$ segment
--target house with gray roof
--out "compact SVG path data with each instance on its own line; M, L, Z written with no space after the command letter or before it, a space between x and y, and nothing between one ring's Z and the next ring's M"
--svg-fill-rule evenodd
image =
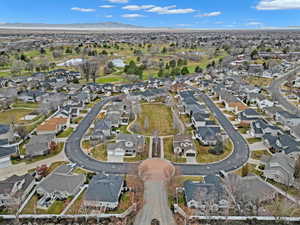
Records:
M228 208L230 204L228 200L227 194L220 178L220 177L213 175L209 175L205 177L203 182L194 182L190 180L185 181L183 185L186 203L189 208L195 208L204 210L207 209L218 211L216 210Z
M76 175L72 174L72 167L67 165L62 165L64 166L59 167L55 170L49 175L40 182L37 188L37 193L41 195L45 198L49 197L53 199L61 199L59 200L65 199L70 196L74 196L79 192L80 188L84 185L85 181L85 176L84 174Z
M282 153L277 153L273 155L272 155L267 161L265 165L264 174L265 177L273 180L279 183L280 183L284 184L288 186L292 186L294 182L295 164L295 160L291 158L287 155Z
M273 135L276 136L283 133L283 131L278 127L270 124L264 120L263 119L259 119L255 121L253 121L250 123L250 127L249 134L254 137L259 138L263 137L263 135L268 133Z
M98 208L105 207L103 208L113 209L117 208L119 203L119 199L122 193L124 184L124 179L122 176L110 175L102 175L99 174L94 176L93 177L88 187L84 196L84 205L87 207Z
M5 140L12 141L14 137L14 135L13 130L11 125L5 124L0 124L0 140Z
M1 147L0 145L0 169L3 168L9 167L11 164L11 156L16 154L18 151L18 147L16 146L7 146Z
M7 180L0 181L0 208L3 207L16 207L22 203L27 197L35 184L35 182L34 177L29 174L24 174L26 175L20 176L14 175L6 179Z
M277 121L286 126L288 126L287 127L300 125L300 116L296 115L297 114L292 114L286 111L283 110L281 111L276 112L275 117L276 121Z
M268 134L263 135L263 141L264 143L271 151L276 152L282 152L286 154L295 159L297 159L300 154L300 143L295 140L292 136L285 134L281 134L277 136L272 136L274 135L270 134L266 133Z
M41 156L49 154L50 150L51 143L54 142L55 144L55 135L51 134L42 134L40 135L35 135L31 136L31 138L28 144L25 145L26 151L26 156L31 157Z
M100 141L105 139L111 136L112 134L112 125L111 121L107 119L102 119L104 120L100 120L96 121L93 132L91 136L91 140L100 140Z
M239 113L238 114L238 121L242 122L240 123L250 124L251 122L262 118L262 115L257 112L253 109L251 108L249 108Z
M195 157L197 154L197 152L194 145L192 137L189 135L175 135L173 139L173 150L175 154L186 157Z
M198 128L195 135L198 140L204 145L208 146L212 146L216 145L218 140L218 136L220 135L221 131L220 127L208 127L204 126L206 127L198 127Z

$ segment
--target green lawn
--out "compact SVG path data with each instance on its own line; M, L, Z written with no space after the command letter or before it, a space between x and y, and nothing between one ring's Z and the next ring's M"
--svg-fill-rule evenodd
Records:
M194 142L198 153L197 156L197 162L200 163L211 163L219 161L224 159L229 156L232 152L233 150L233 146L232 142L228 139L227 139L224 144L224 153L220 155L216 155L209 153L209 149L213 147L205 146L203 146L197 141Z
M14 108L28 108L37 109L39 107L39 103L32 103L30 102L26 103L28 102L17 101L16 103L11 106Z
M96 146L92 151L92 156L96 159L100 161L107 161L107 149L105 144L103 144Z
M29 201L21 213L22 214L60 214L67 205L71 200L73 198L68 198L67 200L63 201L54 201L54 203L46 210L37 208L37 204L38 200L39 200L37 195L34 195Z
M71 127L67 129L62 132L56 136L59 138L64 138L68 137L73 133L74 129L75 128L71 128Z
M120 76L109 76L105 77L100 77L96 79L96 83L118 83L124 81L124 79Z
M259 142L263 141L262 140L261 138L248 138L247 140L249 144L253 144Z
M259 150L255 151L252 151L251 154L251 158L254 159L259 160L264 156L271 156L271 154L266 150Z
M25 116L33 112L33 110L23 109L11 109L13 110L9 110L2 112L0 112L0 123L4 124L8 124L12 122L18 123L25 122L21 119Z
M163 104L145 104L141 105L142 111L138 116L137 120L134 125L138 126L138 130L134 132L139 133L145 135L153 135L154 132L158 132L160 136L171 135L173 135L177 133L176 129L173 128L173 122L172 113L170 108Z
M118 207L114 210L109 211L108 209L107 213L112 214L119 214L124 212L132 205L131 196L132 193L128 192L124 193L123 193L120 200Z
M166 159L170 161L180 163L184 163L186 162L186 158L181 157L176 155L173 150L173 138L164 138L164 153L165 159Z

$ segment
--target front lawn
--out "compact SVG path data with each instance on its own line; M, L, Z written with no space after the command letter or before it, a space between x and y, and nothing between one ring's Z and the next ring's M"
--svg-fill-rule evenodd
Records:
M176 129L174 129L173 124L173 118L172 113L170 108L163 104L144 104L140 107L142 108L141 112L138 116L137 121L135 122L131 128L132 131L145 135L153 135L153 133L157 132L161 136L169 135L173 135L177 133ZM135 127L135 130L133 130L133 127Z
M261 138L248 138L247 140L249 144L253 144L259 142L263 141L262 140Z
M198 141L195 141L195 145L197 150L197 162L200 163L211 163L219 161L224 159L229 156L232 152L233 150L233 146L232 142L228 139L224 142L224 150L223 154L219 155L216 155L209 152L209 148L210 149L214 147L205 146L201 145Z
M71 127L67 129L57 135L57 138L64 138L68 137L73 133L74 129L75 128L71 128Z
M107 161L107 146L105 144L101 144L99 145L92 149L94 150L91 151L93 158L94 158L100 161Z
M255 151L252 151L251 154L251 158L256 160L260 160L263 156L271 156L271 154L266 150L259 150Z
M28 108L37 109L39 107L39 103L35 103L27 102L17 101L16 103L11 106L14 108Z

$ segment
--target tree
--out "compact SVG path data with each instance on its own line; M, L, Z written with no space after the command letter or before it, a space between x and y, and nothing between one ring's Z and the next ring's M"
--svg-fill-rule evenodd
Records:
M258 53L257 49L255 49L251 52L250 56L252 60L255 59L256 59L256 58L258 54Z
M160 69L158 73L158 77L163 77L164 73L163 69Z
M183 75L189 74L190 73L188 68L186 66L182 68L181 73Z
M203 71L203 70L200 66L196 66L195 71L195 73L202 73Z
M79 65L79 69L82 75L82 76L86 78L86 81L89 81L90 79L91 78L95 84L96 80L96 78L99 68L99 62L95 60L83 60L83 62Z
M19 136L23 139L28 135L28 133L27 129L23 126L19 126L15 128L15 129Z
M177 64L176 61L176 59L175 61L174 59L170 61L169 64L171 68L175 68Z
M242 167L241 176L244 177L248 175L248 169L249 171L248 166L248 164L247 164Z
M46 54L46 50L44 48L40 48L40 54L42 55Z

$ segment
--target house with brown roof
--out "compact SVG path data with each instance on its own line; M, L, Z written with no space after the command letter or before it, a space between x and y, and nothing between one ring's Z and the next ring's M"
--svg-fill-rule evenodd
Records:
M36 131L38 135L47 134L56 134L68 127L68 119L66 118L58 118L54 117L56 118L52 118L44 122L43 124L39 125L36 129Z

